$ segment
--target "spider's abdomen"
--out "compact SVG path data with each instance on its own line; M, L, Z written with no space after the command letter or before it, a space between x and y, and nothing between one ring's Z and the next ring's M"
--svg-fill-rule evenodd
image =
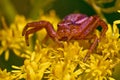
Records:
M65 21L70 21L74 24L80 24L89 18L88 17L88 16L84 14L73 13L75 14L71 14L67 16L62 20Z

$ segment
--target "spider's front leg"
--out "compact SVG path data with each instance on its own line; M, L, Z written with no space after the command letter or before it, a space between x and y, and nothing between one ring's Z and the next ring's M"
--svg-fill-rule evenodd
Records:
M102 27L101 36L100 34L100 39L104 37L106 32L108 29L108 27L106 23L101 19L97 16L94 16L94 18L99 20L98 23L98 25Z
M91 53L95 47L96 47L99 40L97 36L95 35L92 35L88 36L88 39L93 39L94 41L90 47L88 51L83 60L83 62L86 62L88 58L89 58Z
M22 35L23 36L25 36L25 38L27 46L29 46L28 38L29 34L31 34L44 28L45 28L48 34L52 39L56 40L56 38L57 36L55 31L51 23L46 21L40 21L38 22L32 22L27 24L23 30ZM29 30L29 28L30 28L30 29Z
M90 27L86 30L90 31L91 28L95 29L100 26L102 27L102 29L101 34L99 39L95 34L92 38L91 36L91 40L93 37L94 41L92 45L91 45L89 50L84 59L83 62L87 62L86 61L89 57L91 53L93 50L94 49L96 49L94 48L98 45L97 44L100 40L100 39L104 37L106 32L108 28L107 24L97 16L93 16L94 20L95 20L93 24L89 26Z

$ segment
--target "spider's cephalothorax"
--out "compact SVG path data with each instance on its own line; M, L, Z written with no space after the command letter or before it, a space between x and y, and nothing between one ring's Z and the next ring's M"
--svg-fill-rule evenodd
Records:
M72 39L77 40L86 39L84 40L88 39L91 40L89 39L94 39L94 41L89 49L89 50L84 59L84 63L90 55L90 54L96 46L98 42L98 40L104 36L108 28L106 23L97 16L92 16L88 17L87 15L75 13L76 14L71 14L65 17L62 21L58 23L58 28L56 32L53 27L53 26L50 22L46 21L41 21L28 23L23 30L22 36L23 35L25 35L25 39L28 46L29 44L28 39L28 35L42 29L43 28L45 28L50 38L51 37L55 42L64 41L68 41ZM99 25L100 27L101 25L102 29L101 34L99 39L95 34L92 34L93 32ZM29 30L27 29L30 28Z

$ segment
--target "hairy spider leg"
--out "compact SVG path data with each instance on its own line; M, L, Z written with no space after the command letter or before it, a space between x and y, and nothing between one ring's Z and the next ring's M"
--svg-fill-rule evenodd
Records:
M99 39L98 38L96 35L92 36L92 35L87 37L90 39L90 38L93 39L94 39L94 41L90 47L88 51L83 60L83 62L86 62L87 60L90 56L90 55L95 47L96 47Z
M86 35L83 35L84 37L88 35L90 31L91 32L93 31L91 30L95 30L92 28L96 28L100 25L102 28L101 36L102 38L105 34L105 32L106 32L108 27L107 27L106 23L97 16L93 16L94 21L93 19L94 23L91 25L90 26L92 27L87 27L86 32L85 30ZM98 42L100 39L96 36L93 37L94 41L90 48L88 52L83 60L83 62L87 62L86 61L89 57L94 48L96 47Z
M100 39L105 36L106 31L108 30L108 26L107 25L103 20L99 19L98 24L102 27L102 31L100 37ZM98 16L95 16L95 18L98 18Z
M86 27L87 28L83 30L81 35L80 36L81 39L93 39L94 41L90 47L88 52L85 56L83 60L83 62L87 62L86 61L89 57L92 51L93 51L97 44L99 39L98 38L96 35L91 35L93 31L97 28L99 24L98 25L99 18L90 17L87 21L90 21L86 23L88 24L86 25L84 22L82 26L88 26Z
M105 34L108 28L107 24L97 16L91 16L90 18L92 18L92 20L87 20L86 22L88 21L91 21L89 22L89 25L87 25L83 23L83 26L89 26L85 28L82 32L82 33L84 33L84 35L81 34L81 36L80 37L83 37L83 38L86 37L89 33L92 32L92 30L96 29L98 27L100 26L102 27L101 35L99 36L104 37ZM81 28L82 28L82 25L81 25ZM90 27L89 27L90 26Z
M40 21L38 22L32 22L27 24L24 29L22 33L23 37L25 34L25 38L27 46L29 46L29 43L28 38L29 34L31 34L42 29L43 28L45 28L49 36L54 39L56 37L56 33L51 23L46 21ZM30 29L27 28L32 28Z
M82 23L84 24L80 26L83 27L81 26L86 26L84 30L83 29L81 35L80 33L80 38L84 38L88 36L89 34L93 33L94 30L98 27L98 23L99 19L96 18L96 20L92 15L86 22ZM87 21L87 25L86 24Z

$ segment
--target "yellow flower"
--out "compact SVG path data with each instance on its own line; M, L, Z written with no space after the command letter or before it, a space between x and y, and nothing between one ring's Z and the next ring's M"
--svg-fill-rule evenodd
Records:
M7 80L12 80L16 77L10 73L12 72L7 72L7 70L6 69L2 70L0 68L0 80L4 80L2 79Z
M60 47L56 46L57 47L51 46L42 47L40 43L39 45L39 40L36 40L35 50L31 54L24 56L26 57L26 61L25 59L24 64L19 71L22 73L20 76L23 75L25 76L23 78L31 80L41 79L56 80L105 80L103 79L108 80L106 79L112 80L116 80L112 77L112 73L114 68L120 61L119 55L120 49L120 45L119 32L116 24L119 24L120 22L119 20L115 21L114 20L113 29L112 29L111 25L108 24L108 30L105 37L100 41L95 51L95 52L90 55L90 59L85 62L87 63L83 63L83 59L86 54L88 50L89 49L84 49L84 47L79 45L80 44L78 41L70 42L69 44L65 42L61 43L64 45ZM16 72L15 69L13 72ZM49 44L51 44L50 42ZM114 42L114 46L113 44ZM14 73L16 74L18 73Z
M22 77L19 77L22 76L23 76L22 78L29 79L30 80L34 80L38 79L40 80L45 78L50 79L52 79L57 80L55 79L64 80L68 80L77 78L78 75L82 74L83 70L81 69L77 69L78 63L79 63L79 59L80 59L82 63L83 56L84 58L83 53L84 55L88 52L86 50L82 50L81 46L80 48L78 42L76 42L72 44L72 42L69 46L66 42L64 43L63 43L65 48L59 48L59 47L55 49L51 47L50 49L49 47L43 48L41 47L38 42L37 42L35 50L36 51L32 53L27 56L24 57L28 58L24 61L24 65L19 68L20 67L16 67L14 66L12 67L19 70L13 70L12 72L17 75L20 74L22 74L18 77L18 79ZM71 52L69 56L69 54L70 50ZM74 55L76 56L73 56ZM78 70L75 70L76 69Z
M113 57L114 59L114 57L119 55L120 49L120 42L119 35L120 37L119 30L117 27L117 24L120 24L120 20L116 20L118 21L114 21L113 28L112 30L112 27L109 23L108 26L109 27L107 33L106 32L106 37L103 39L101 41L98 46L98 52L101 53L101 51L103 55L108 54L112 57L109 58Z
M9 28L2 31L1 31L0 35L6 35L8 36L7 37L3 36L0 36L1 44L1 49L5 47L4 51L11 49L14 51L16 51L13 49L17 49L20 54L22 54L21 56L25 58L24 63L23 65L19 67L19 66L12 65L13 70L11 72L1 71L2 74L6 73L5 74L5 78L9 77L9 79L14 80L18 80L22 79L29 80L45 80L43 79L52 80L115 80L112 76L114 67L119 63L120 63L120 40L119 35L120 37L119 30L117 27L117 24L120 24L120 20L115 20L113 25L112 27L109 23L108 26L108 31L106 32L106 36L102 38L98 45L95 49L94 52L92 52L88 60L84 63L83 61L84 57L87 53L88 52L88 48L87 48L90 44L88 40L82 41L83 40L78 41L74 40L75 41L70 41L69 43L65 42L61 42L61 45L59 46L55 43L49 39L47 45L44 45L40 44L40 43L46 34L45 35L45 31L41 31L37 32L37 39L34 41L36 42L33 51L31 51L27 48L25 47L24 49L23 45L25 45L23 38L20 37L22 29L19 30L19 29L14 26ZM53 12L50 13L50 15L43 15L42 14L41 19L47 20L47 19L51 21L51 24L55 19L55 23L52 24L56 27L57 21L59 21L53 11ZM24 50L26 54L23 54L21 53L20 49L22 49ZM21 26L21 23L18 22L17 25ZM22 26L23 28L26 22L24 22ZM96 33L99 37L99 31L98 31ZM8 40L10 45L4 45L8 43ZM6 33L7 30L9 33L8 35ZM87 43L89 45L83 45ZM43 37L42 39L40 38ZM10 46L13 45L12 47ZM1 79L1 74L0 77Z
M11 24L10 27L8 27L4 20L4 18L2 18L3 27L4 28L0 30L0 45L1 43L0 50L0 56L4 51L5 53L5 60L8 60L9 58L10 50L12 50L16 55L20 55L23 50L24 53L25 46L24 39L21 35L22 30L24 27L26 23L25 18L22 16L16 16L15 23Z

